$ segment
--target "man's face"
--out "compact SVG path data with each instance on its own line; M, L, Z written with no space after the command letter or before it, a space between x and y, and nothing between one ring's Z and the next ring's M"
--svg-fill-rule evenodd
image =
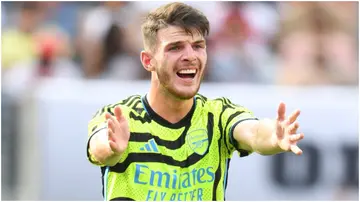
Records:
M207 59L206 44L204 37L199 33L194 31L192 35L185 32L182 28L174 26L169 26L169 27L159 30L157 34L157 48L153 59L155 63L155 69L157 77L160 83L160 87L164 88L169 93L179 99L189 99L195 96L199 89L204 72Z

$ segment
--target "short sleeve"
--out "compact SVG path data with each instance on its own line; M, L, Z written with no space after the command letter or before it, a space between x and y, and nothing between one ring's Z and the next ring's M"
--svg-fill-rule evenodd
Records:
M225 144L230 154L232 154L233 151L237 150L239 153L240 157L246 156L250 154L252 152L239 149L239 146L236 140L234 139L233 134L234 129L236 125L244 121L249 120L258 120L251 111L244 107L233 103L228 99L226 98L222 98L222 104L221 122L221 126L223 130L222 132L223 132Z

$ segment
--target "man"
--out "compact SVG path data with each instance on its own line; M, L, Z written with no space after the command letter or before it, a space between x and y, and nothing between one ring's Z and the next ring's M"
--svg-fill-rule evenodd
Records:
M1 53L2 58L1 63L1 67L4 73L15 66L18 62L29 62L35 59L37 55L36 50L36 42L33 37L33 35L43 20L44 12L44 7L42 7L42 3L36 2L24 2L20 4L20 7L16 17L16 22L14 27L5 27L4 31L2 32Z
M237 150L242 157L254 152L265 155L270 155L290 151L299 155L303 152L296 146L297 142L303 138L303 134L296 134L299 125L296 121L300 111L296 111L289 117L285 118L285 106L282 102L278 109L278 116L276 120L259 120L246 108L234 104L225 98L211 100L197 93L204 72L207 59L205 37L209 32L209 23L206 17L196 9L181 3L171 3L157 9L148 15L142 27L144 43L144 49L141 53L141 61L145 69L151 73L151 85L149 93L144 96L133 95L118 103L104 107L96 114L89 124L88 158L91 162L101 166L103 178L103 192L105 200L224 200L227 178L228 164L233 152Z

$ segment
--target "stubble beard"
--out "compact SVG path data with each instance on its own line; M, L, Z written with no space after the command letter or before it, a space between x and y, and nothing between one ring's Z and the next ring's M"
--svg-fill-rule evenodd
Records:
M165 93L173 97L178 100L188 100L193 98L198 92L200 88L200 85L204 75L201 75L200 82L197 86L197 88L194 92L188 93L179 92L174 86L171 82L171 76L168 72L159 70L156 70L156 72L160 85L160 86Z

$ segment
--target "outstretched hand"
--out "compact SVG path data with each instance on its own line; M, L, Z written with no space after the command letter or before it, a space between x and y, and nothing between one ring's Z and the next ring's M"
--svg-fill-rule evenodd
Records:
M296 120L300 114L300 110L295 110L290 116L286 118L285 115L286 108L285 104L281 102L278 108L278 116L276 120L276 131L277 143L280 149L284 151L290 151L298 155L302 155L302 151L297 145L297 143L304 138L304 134L302 133L298 133L297 135L297 129L299 128L299 124Z
M108 123L108 139L111 150L117 155L121 155L126 149L128 145L130 134L128 122L122 113L121 109L119 106L115 107L114 111L115 117L108 113L107 112L105 116Z

